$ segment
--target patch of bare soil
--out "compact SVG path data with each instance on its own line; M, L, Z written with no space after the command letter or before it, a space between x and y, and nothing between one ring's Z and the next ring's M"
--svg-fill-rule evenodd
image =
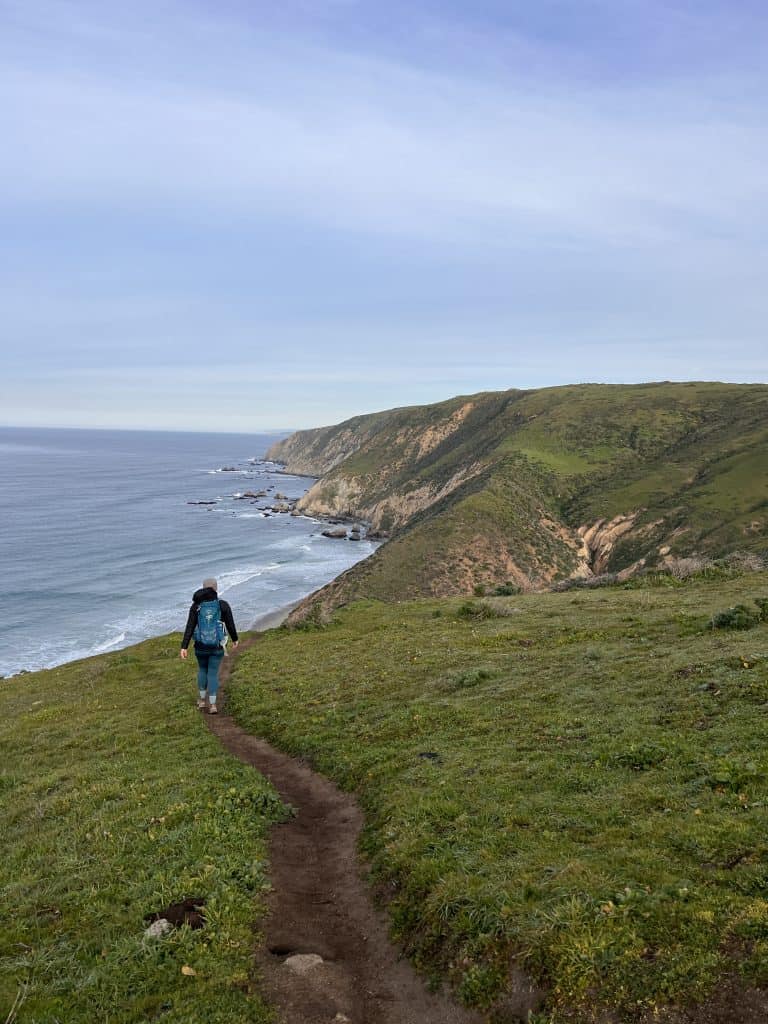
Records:
M657 1015L649 1016L643 1020L642 1024L768 1024L768 992L748 987L745 982L737 977L724 979L712 996L706 1003L688 1008L669 1009L660 1011Z
M173 927L181 927L184 923L193 929L199 929L205 926L204 908L206 902L205 898L190 897L181 901L169 904L165 909L147 914L144 918L145 922L149 923L161 920L168 921Z
M264 979L264 994L277 1009L280 1024L458 1024L481 1024L484 1017L455 1005L446 995L432 993L388 938L386 917L374 907L356 847L363 818L356 801L304 764L243 731L227 713L206 717L207 725L230 753L252 766L268 778L283 800L297 811L294 818L272 829L269 853L272 890L264 929L265 945L257 951L257 961ZM231 667L231 658L225 662L224 683Z

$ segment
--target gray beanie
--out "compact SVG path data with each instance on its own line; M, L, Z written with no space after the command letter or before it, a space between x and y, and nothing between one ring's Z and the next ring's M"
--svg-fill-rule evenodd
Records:
M203 588L210 588L216 591L218 590L218 586L216 578L208 578L203 581Z

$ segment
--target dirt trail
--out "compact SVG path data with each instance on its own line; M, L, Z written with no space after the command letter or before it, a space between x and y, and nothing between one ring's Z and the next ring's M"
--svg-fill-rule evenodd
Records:
M484 1017L461 1008L442 995L432 994L388 938L386 918L374 908L356 849L363 816L354 799L298 760L286 755L241 729L228 714L206 717L208 726L229 752L267 776L284 801L296 808L296 817L272 829L269 851L272 891L265 927L265 945L256 955L264 977L266 997L277 1007L281 1024L393 1024L482 1024ZM324 961L301 976L284 963L293 954L318 954ZM226 659L221 681L225 683L233 664L232 658ZM259 642L253 637L246 645Z

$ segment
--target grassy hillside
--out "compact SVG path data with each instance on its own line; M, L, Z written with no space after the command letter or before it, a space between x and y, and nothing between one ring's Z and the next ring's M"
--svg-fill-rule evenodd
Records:
M272 447L269 457L285 461L289 470L323 475L301 503L306 512L360 516L393 537L369 563L361 563L320 597L328 605L362 596L392 600L404 595L466 593L479 584L492 587L509 580L526 589L538 589L564 576L623 570L694 555L713 557L737 550L768 553L768 385L678 384L626 385L590 385L462 396L437 405L395 410L296 435ZM615 531L616 517L626 517L626 528Z
M745 630L709 629L713 612L768 596L768 573L724 578L678 582L666 576L609 588L486 599L425 600L395 605L363 600L339 612L329 627L272 631L240 658L232 683L232 701L241 723L303 757L362 797L367 823L364 839L378 888L388 902L396 933L422 968L451 979L467 1003L502 1005L516 969L532 975L547 994L535 1022L593 1021L608 1007L613 1021L674 1021L670 1004L706 1005L685 1020L731 1021L752 987L768 986L768 771L764 721L768 698L768 623ZM750 995L768 1014L768 996Z
M307 758L359 796L367 813L364 845L396 934L423 970L452 982L465 1002L498 1008L498 1022L510 1023L518 970L536 979L543 998L530 1024L573 1022L727 1022L749 1003L754 1021L768 1017L768 778L764 722L768 693L768 573L738 575L721 570L684 582L658 575L599 590L387 604L363 600L341 611L329 626L273 630L239 658L231 684L232 706L244 726ZM264 780L223 752L194 708L193 669L177 661L178 637L166 637L124 651L4 681L1 693L3 866L0 882L0 1018L23 1024L164 1021L198 1024L267 1023L252 970L253 928L268 884L264 862L265 830L285 812ZM146 940L144 916L188 895L206 898L206 928ZM738 604L747 605L745 629L710 629L713 614Z
M109 655L3 681L0 691L0 800L3 828L3 855L0 876L0 1019L26 1024L133 1022L155 1019L182 1024L230 1024L234 1021L262 1024L270 1020L251 979L253 927L267 882L264 861L266 828L284 813L275 795L262 778L224 753L194 708L194 669L178 662L178 638L165 638ZM186 926L161 939L144 939L144 915L190 895L207 898L207 927L193 931ZM10 1013L17 999L17 1017Z

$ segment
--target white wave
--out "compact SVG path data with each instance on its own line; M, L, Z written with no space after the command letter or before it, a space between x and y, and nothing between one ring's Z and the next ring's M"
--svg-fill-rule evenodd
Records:
M301 550L310 550L306 543L306 538L301 535L297 536L290 536L274 542L269 546L269 551L282 551L297 552Z
M22 664L3 665L4 675L14 675L24 670L29 671L35 671L53 668L72 661L83 659L106 653L124 646L129 642L127 632L120 632L119 634L99 643L89 646L82 645L76 642L67 645L59 641L56 645L48 644L43 644L34 651L30 651L24 659Z
M309 534L307 521L284 516L272 518L264 527L244 526L243 531L253 529L261 560L251 562L247 556L238 565L237 556L224 556L219 563L205 566L201 576L214 575L219 579L220 590L232 603L236 621L252 619L273 607L296 601L374 551L380 545L369 541L347 544ZM98 623L95 631L84 621L76 633L58 637L54 645L49 637L43 643L30 637L23 648L7 649L0 643L0 673L10 675L24 668L32 670L48 668L78 659L114 651L147 638L182 629L195 585L178 587L179 573L171 573L151 602L140 601L126 615L118 613L108 622ZM291 525L275 533L271 524L281 520ZM239 517L254 517L260 514L255 511L241 513ZM210 511L227 511L211 507Z
M218 577L219 587L219 593L222 593L235 587L240 586L257 578L268 572L272 572L280 568L280 563L274 562L268 564L233 570L221 573Z
M103 642L92 647L86 656L104 653L116 647L125 642L127 635L125 632L120 632L117 636Z

